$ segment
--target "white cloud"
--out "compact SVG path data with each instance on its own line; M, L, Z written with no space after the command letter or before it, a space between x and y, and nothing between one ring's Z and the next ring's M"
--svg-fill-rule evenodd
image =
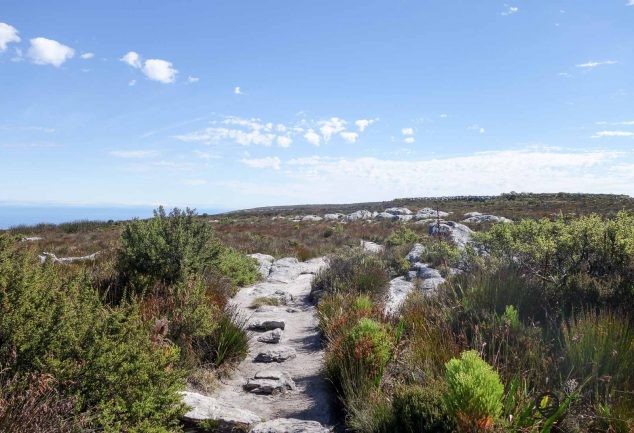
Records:
M149 59L144 62L143 71L146 76L151 80L157 81L166 84L174 82L178 71L172 67L172 63L168 61L159 59Z
M357 127L359 132L364 132L365 129L369 126L373 124L377 119L359 119L354 122Z
M21 39L19 36L19 32L12 26L6 23L0 22L0 53L6 50L9 43L17 43L21 41Z
M304 134L304 138L311 144L315 146L319 146L320 144L320 136L314 130L310 129L309 131Z
M152 157L158 155L158 152L153 150L121 150L117 151L111 151L110 154L111 156L119 158L132 159L136 159L147 158Z
M54 40L41 37L30 39L30 46L28 50L27 55L33 63L41 65L48 65L48 64L59 67L66 61L72 58L75 52L73 49Z
M414 133L414 129L410 127L406 127L408 128L402 128L401 132L402 132L403 135L413 135Z
M147 78L151 80L167 84L174 82L178 73L171 62L160 59L150 59L143 61L138 53L131 51L123 56L120 60L126 63L136 69L140 69Z
M475 124L467 127L468 130L478 131L480 134L484 134L486 132L485 128L482 127L476 124Z
M133 51L129 51L131 52L126 53L120 60L135 68L139 69L142 67L140 55Z
M94 53L90 52L85 52L87 53L82 53L80 56L80 58L85 60L92 59L94 57Z
M415 142L417 140L413 137L406 137L403 141L406 143L411 144Z
M136 80L132 79L134 80L130 80L128 83L129 86L135 86L136 84Z
M575 67L589 69L595 68L599 66L606 65L611 65L616 64L619 62L617 61L612 60L609 60L605 61L591 61L584 63L575 65L577 66Z
M278 146L285 148L287 148L291 146L293 140L290 137L286 136L278 136L277 138L277 142Z
M355 132L345 131L344 131L340 133L340 136L346 141L350 143L354 143L358 140L359 134Z
M241 159L240 162L250 167L257 168L271 168L275 170L280 170L281 160L277 157L264 157L266 158L254 159Z
M634 0L628 0L628 4L627 2L626 6L634 6Z
M448 117L448 114L442 113L444 114L440 114L440 118L444 118L443 119Z
M501 13L502 16L509 16L519 12L519 8L514 6L504 5L506 6L506 10Z
M200 78L199 77L189 76L188 75L188 80L187 78L188 83L194 83L199 82Z
M243 94L241 90L240 86L236 86L234 89L234 94L238 95L242 95Z
M614 131L600 131L596 133L591 137L594 138L615 137L634 137L634 132L624 131L616 131L612 130Z
M331 139L333 135L337 134L345 130L346 121L340 118L336 117L332 117L328 120L318 122L319 130L323 137L325 142L327 142Z

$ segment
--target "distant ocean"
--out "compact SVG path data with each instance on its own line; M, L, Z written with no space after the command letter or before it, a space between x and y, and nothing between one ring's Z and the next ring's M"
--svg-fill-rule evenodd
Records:
M136 217L141 218L148 218L152 216L154 207L115 207L44 205L20 205L0 203L0 229L5 229L19 225L32 225L42 223L49 223L56 224L80 220L99 220L103 221L114 220L114 221L131 219ZM223 212L227 209L212 209L196 208L199 214L205 213L212 214Z

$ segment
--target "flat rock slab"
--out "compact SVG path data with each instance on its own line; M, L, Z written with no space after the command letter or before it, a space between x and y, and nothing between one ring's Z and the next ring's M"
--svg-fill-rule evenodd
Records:
M385 313L389 315L392 314L396 314L409 294L414 290L414 284L403 277L399 277L390 281L387 299L385 303Z
M285 346L279 346L274 348L264 350L258 353L254 359L254 362L258 362L267 363L276 362L280 363L286 361L286 360L295 358L297 355L295 349Z
M257 372L253 378L248 380L248 382L244 385L244 389L250 392L258 394L276 394L296 389L296 385L290 376L286 373L278 370L269 369Z
M360 243L362 249L368 252L377 254L382 253L385 249L385 247L381 245L374 243L375 242L361 240Z
M406 258L411 264L418 262L422 259L423 253L424 255L427 251L427 250L425 246L419 243L416 243L407 255Z
M277 260L272 264L268 278L269 283L270 282L289 283L296 279L302 272L302 267L299 261L293 257L288 257Z
M255 320L249 323L248 329L258 331L267 331L277 329L285 329L285 319L258 319L260 320Z
M278 344L281 339L283 332L280 328L276 328L276 329L269 331L266 332L259 336L258 335L257 341L269 344Z
M258 270L263 278L268 278L272 264L274 260L274 257L270 255L258 253L254 254L250 254L249 256L255 259L258 263L259 268Z
M240 429L245 430L249 429L252 425L262 421L261 417L250 411L233 406L215 398L192 392L182 392L182 402L191 408L183 417L184 421L195 424L199 424L203 421L212 421L216 423L219 431L232 431Z
M330 433L332 430L315 421L309 421L294 419L280 418L260 423L256 425L251 429L250 433Z

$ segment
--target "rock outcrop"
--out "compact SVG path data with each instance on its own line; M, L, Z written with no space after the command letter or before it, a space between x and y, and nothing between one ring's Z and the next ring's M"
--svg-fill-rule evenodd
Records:
M429 234L432 236L440 236L449 238L460 248L465 248L466 245L471 239L473 232L470 228L462 224L451 221L446 222L441 222L440 224L432 223L429 226Z
M183 421L194 424L199 424L203 421L212 421L217 427L218 431L225 432L250 429L253 425L262 421L261 417L248 410L237 407L212 397L206 396L193 392L182 392L182 400L190 409L183 417Z
M274 261L275 260L273 256L259 253L251 254L249 256L255 259L258 263L259 268L257 269L263 278L268 278L270 273L271 267Z
M281 418L257 424L249 433L330 433L332 430L315 421L310 421L295 419L283 419Z
M373 213L367 210L359 210L357 211L352 213L346 216L347 220L351 221L364 220L373 219Z
M472 212L464 215L466 217L463 222L479 224L482 223L512 223L512 220L504 217L487 214L481 214L477 212Z

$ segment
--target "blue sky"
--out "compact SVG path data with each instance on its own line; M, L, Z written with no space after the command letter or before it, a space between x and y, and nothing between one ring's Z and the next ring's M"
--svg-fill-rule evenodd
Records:
M634 194L634 0L462 1L201 1L110 1L106 2L3 0L0 6L0 168L0 201L37 203L167 205L232 208L281 204L378 200L409 196L498 193L511 191L558 192L602 192Z

